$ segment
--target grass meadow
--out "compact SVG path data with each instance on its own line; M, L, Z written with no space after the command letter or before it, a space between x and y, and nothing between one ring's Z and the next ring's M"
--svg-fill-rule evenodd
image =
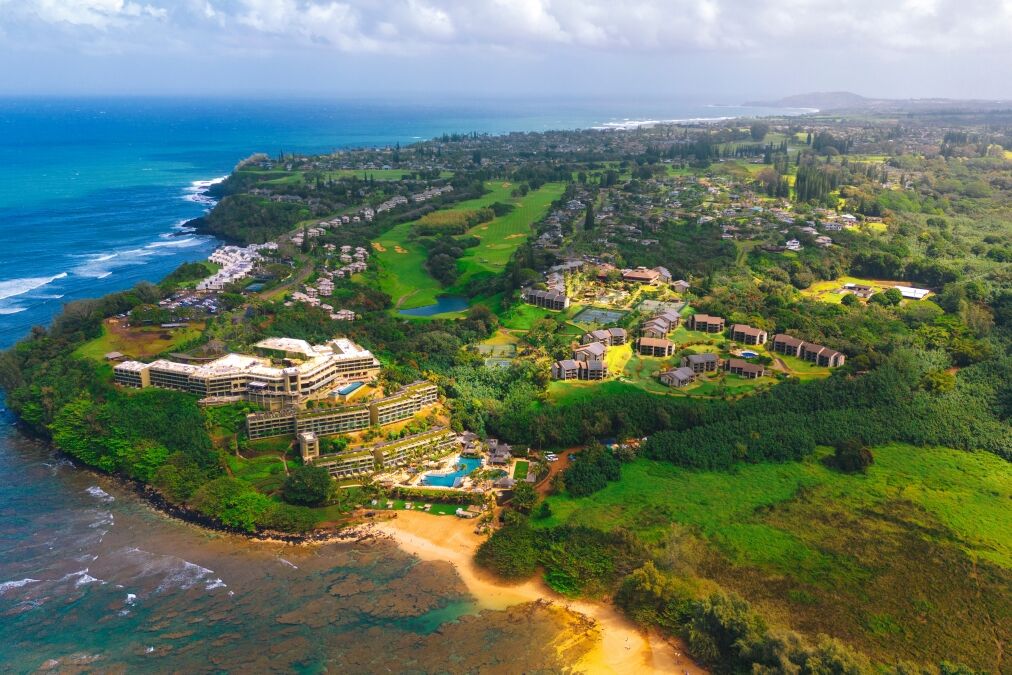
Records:
M549 497L552 518L535 522L540 527L569 523L606 529L627 528L656 548L658 556L740 593L782 622L810 634L825 633L848 640L874 657L892 661L898 658L937 663L943 658L980 668L998 669L998 642L1008 642L1012 613L1012 508L1012 472L1006 462L990 454L892 444L874 449L875 461L866 475L844 475L827 468L821 460L829 451L802 463L743 465L732 472L698 472L644 459L623 466L623 478L588 498Z

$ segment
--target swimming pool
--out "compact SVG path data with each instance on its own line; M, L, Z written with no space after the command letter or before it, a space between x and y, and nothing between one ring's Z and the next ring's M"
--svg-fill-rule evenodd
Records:
M758 355L758 353L753 351L746 350L741 352L741 357L748 359L756 358Z
M455 470L448 472L431 472L424 475L421 481L423 485L443 487L457 487L462 479L481 466L482 462L481 458L466 458L458 457L454 462Z
M356 381L348 384L338 390L337 392L339 395L346 396L354 392L362 386L363 386L363 382Z

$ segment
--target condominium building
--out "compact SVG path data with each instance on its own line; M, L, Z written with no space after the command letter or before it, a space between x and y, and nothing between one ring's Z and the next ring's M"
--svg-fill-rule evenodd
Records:
M730 338L734 341L749 345L762 345L766 343L768 336L767 331L744 324L733 324L730 330Z
M692 314L687 319L687 328L691 330L709 333L719 333L725 330L725 322L723 318L704 314Z
M556 291L546 290L526 289L523 294L523 298L526 303L547 309L556 311L560 311L569 307L570 301L568 297L563 293Z
M260 355L229 354L204 364L189 364L160 359L148 364L135 361L127 361L114 366L114 379L119 385L137 387L152 386L190 392L207 399L230 399L245 398L271 409L301 405L307 400L322 398L336 387L354 381L373 381L378 374L380 365L371 352L344 338L333 339L324 345L310 345L307 341L287 338L270 338L254 345Z
M743 359L732 358L725 360L724 367L725 371L735 374L747 379L755 379L763 377L764 373L764 366L757 363L751 363Z
M248 437L254 439L310 432L320 435L347 433L366 429L372 426L383 426L410 418L423 409L438 402L438 388L432 383L420 381L407 386L392 396L354 405L301 410L292 406L278 411L247 414L246 424Z
M713 353L704 353L700 354L692 354L681 357L681 366L688 368L694 373L698 374L709 372L716 372L719 360L717 354Z
M846 359L845 355L840 352L818 344L807 342L786 334L781 334L774 337L773 342L773 348L774 352L803 359L824 367L838 367L844 365Z
M674 351L674 344L671 340L646 337L641 337L637 342L638 353L645 356L668 357L672 355Z

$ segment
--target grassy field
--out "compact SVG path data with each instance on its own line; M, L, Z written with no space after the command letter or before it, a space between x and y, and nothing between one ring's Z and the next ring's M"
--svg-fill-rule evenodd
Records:
M833 280L815 282L806 289L800 291L802 295L814 298L824 302L839 304L846 293L837 292L847 283L869 286L881 292L898 285L910 285L910 283L902 281L872 280L849 276L843 276Z
M512 212L488 222L471 228L467 233L481 239L481 245L469 250L457 261L461 274L454 288L459 290L465 288L467 283L475 277L499 274L505 267L513 253L530 235L532 225L546 215L551 203L561 197L564 190L564 183L549 183L517 200L510 200L516 207Z
M512 478L515 480L525 480L529 471L529 462L521 460L515 464Z
M184 328L164 329L156 326L144 327L127 327L115 319L108 319L103 323L102 335L83 344L74 351L75 356L102 362L106 353L117 351L135 359L146 359L171 350L177 346L200 337L204 327L204 323L195 323Z
M748 465L728 473L688 471L665 463L640 460L624 466L622 480L587 498L549 497L553 516L535 525L581 524L608 529L625 527L660 549L696 551L696 556L684 555L695 573L738 591L779 620L801 631L834 635L879 658L901 658L936 663L943 658L981 668L997 669L996 640L1008 643L1012 586L1012 472L1006 462L992 455L894 444L874 449L875 462L866 475L843 475L827 469L817 457L803 463Z
M482 243L467 252L458 262L461 275L454 287L444 289L425 269L426 252L421 244L410 240L412 223L399 224L373 241L373 254L380 264L380 288L392 297L397 308L406 309L434 304L438 295L457 293L468 280L477 275L499 273L512 254L526 238L532 224L543 216L551 202L561 194L562 184L549 184L520 198L513 198L511 194L513 187L510 183L490 182L486 186L490 191L481 197L456 204L450 210L465 211L486 207L496 202L510 203L516 207L511 213L475 227L467 233L480 237Z

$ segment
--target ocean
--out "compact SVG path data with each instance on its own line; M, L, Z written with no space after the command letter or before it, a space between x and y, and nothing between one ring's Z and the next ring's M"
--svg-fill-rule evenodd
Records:
M537 648L556 627L548 615L481 611L448 566L416 561L386 542L337 543L311 547L282 547L204 531L160 515L116 482L76 468L57 452L19 434L0 402L0 670L25 673L44 667L84 670L262 671L266 670L382 672L563 667ZM252 152L320 152L342 147L413 142L448 132L503 132L603 126L626 127L644 121L771 114L775 111L684 102L435 101L431 102L138 99L21 99L0 99L0 348L10 347L35 325L46 325L66 301L125 289L142 280L157 281L183 262L205 257L218 242L185 230L183 224L213 205L202 191Z

